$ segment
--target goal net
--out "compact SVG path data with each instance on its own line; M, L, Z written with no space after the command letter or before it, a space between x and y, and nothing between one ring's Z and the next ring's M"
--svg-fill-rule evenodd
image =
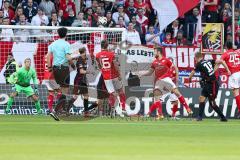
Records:
M48 92L46 86L42 84L44 77L44 73L46 69L45 57L47 53L49 44L58 39L57 32L58 27L44 26L0 26L0 97L0 114L4 114L4 108L6 108L7 102L9 95L12 91L11 84L6 84L6 80L13 71L10 66L13 62L19 67L24 66L24 61L26 58L30 58L32 67L36 69L39 86L39 97L42 108L47 109L47 100ZM79 55L79 48L85 47L87 51L89 71L95 71L95 75L88 75L89 89L89 94L92 99L96 99L96 87L100 74L97 68L94 56L101 50L101 41L105 39L109 44L109 49L115 52L117 59L121 65L121 71L125 75L124 66L125 59L124 54L124 49L120 49L124 41L123 34L124 29L120 28L92 28L68 27L68 34L66 39L71 45L71 53L75 56ZM11 112L14 114L36 114L34 103L23 94L19 94L14 100L13 106ZM71 70L70 79L70 84L73 85L74 79L76 74L76 70ZM80 96L73 104L77 107L81 108L83 104ZM14 60L9 61L12 56Z

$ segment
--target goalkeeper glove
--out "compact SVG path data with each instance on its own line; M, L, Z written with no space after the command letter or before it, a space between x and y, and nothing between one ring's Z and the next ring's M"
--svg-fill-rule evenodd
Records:
M13 92L16 92L16 88L14 84L10 86L12 87L11 88Z
M39 95L39 93L37 85L34 86L34 91L36 95Z

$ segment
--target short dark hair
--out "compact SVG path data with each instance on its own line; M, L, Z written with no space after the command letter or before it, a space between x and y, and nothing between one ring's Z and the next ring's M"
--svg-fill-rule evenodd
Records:
M154 48L154 50L158 50L157 51L162 53L162 49L159 45L155 45Z
M66 37L68 31L67 28L63 27L62 27L57 30L57 31L60 38L62 38Z
M79 53L81 54L86 52L86 49L87 48L83 47L79 49Z
M103 49L107 49L108 48L108 44L107 40L102 40L101 43L101 48Z
M200 52L196 52L195 55L195 57L200 58L204 57L202 56L204 55Z
M231 41L227 41L226 44L227 49L232 49L233 47L233 45Z

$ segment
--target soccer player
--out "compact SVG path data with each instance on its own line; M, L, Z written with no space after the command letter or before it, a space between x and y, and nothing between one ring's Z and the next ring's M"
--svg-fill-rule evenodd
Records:
M240 91L239 93L240 85L240 50L233 50L232 46L232 42L227 41L229 42L226 43L227 51L224 53L223 53L220 60L223 65L225 62L226 66L225 64L224 66L228 73L228 75L230 75L228 83L228 87L232 89L233 95L235 98L238 110L237 118L240 119ZM214 69L215 69L215 72L219 66L218 64Z
M27 97L31 97L34 102L35 102L35 106L38 114L41 114L42 112L39 99L38 96L38 88L36 72L31 66L31 60L30 58L26 58L24 61L24 67L20 68L17 72L14 73L10 76L9 81L13 85L12 89L13 91L11 94L9 99L8 100L7 107L5 111L7 114L10 113L10 110L15 97L19 94L17 93L23 92ZM30 82L32 78L34 85L34 89L31 87Z
M57 93L57 97L55 98L59 99L61 96L62 95L60 86L55 80L52 72L49 72L48 68L47 67L47 54L45 57L45 66L44 75L44 79L42 83L42 84L46 85L46 86L48 90L48 110L50 113L53 112L53 106L55 93ZM53 58L52 54L51 56L50 54L50 59L52 65Z
M82 111L86 114L89 111L97 107L98 106L97 103L93 103L92 105L88 107L89 103L88 97L89 99L88 91L88 87L87 74L94 74L94 72L88 71L87 57L86 54L86 48L80 48L79 50L80 56L77 61L76 68L77 68L77 72L76 76L74 80L74 102L77 98L76 94L77 95L82 95L83 97L84 107L84 111ZM68 110L70 109L69 107Z
M115 59L115 57L114 53L109 51L108 48L108 42L105 40L104 39L101 43L101 45L102 51L96 54L96 58L99 67L103 76L104 81L107 90L110 95L109 96L109 106L113 108L117 99L117 96L121 97L120 98L120 103L124 114L126 113L125 108L126 98L123 88L120 75L119 67ZM123 114L119 115L122 116L123 116Z
M53 74L56 81L60 86L63 94L61 96L58 101L58 103L55 109L56 113L62 108L63 105L65 109L66 99L66 94L68 94L69 90L70 77L69 64L74 67L74 63L73 63L70 51L70 46L69 42L66 41L67 33L68 32L67 28L62 27L57 30L59 38L59 39L55 41L48 47L47 61L47 65L49 72L53 71ZM53 57L53 65L52 67L51 58L51 54ZM73 99L69 100L72 101L72 100Z
M157 119L161 119L163 118L162 109L162 104L160 100L160 97L170 92L176 95L181 104L184 106L187 111L189 115L192 115L192 111L179 91L177 87L174 83L171 78L170 79L171 75L170 69L172 66L172 62L167 58L162 55L162 48L158 46L154 48L155 56L156 59L153 61L150 69L146 71L141 71L137 73L139 77L152 75L153 72L155 72L154 89L154 103L151 105L150 110L146 116L150 115L152 111L158 108L158 113L159 115L155 118Z
M214 68L215 64L220 63L220 61L210 60L204 60L201 52L197 52L195 55L195 60L196 62L195 69L190 73L189 78L189 82L191 82L192 78L196 72L200 72L201 78L201 82L200 82L202 90L201 92L201 96L199 98L199 114L197 118L197 121L202 121L203 117L203 113L204 111L206 98L208 98L209 104L212 109L219 115L220 119L220 121L227 121L227 120L217 105L215 101L218 92L219 86L218 80L216 77L214 72Z
M164 100L166 96L167 97L168 96L172 105L172 116L171 114L172 119L177 120L180 118L176 117L176 113L178 110L178 98L175 94L171 93L167 93L169 94L165 94L164 97L163 95L161 99ZM178 80L179 74L178 69L175 65L171 65L173 66L169 69L171 70L169 71L171 76L170 77L172 80L176 85L177 87L178 85ZM173 64L173 58L169 58L169 59Z

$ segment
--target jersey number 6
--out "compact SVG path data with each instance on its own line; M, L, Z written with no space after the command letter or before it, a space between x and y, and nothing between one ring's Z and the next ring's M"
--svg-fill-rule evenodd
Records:
M109 61L109 58L102 58L101 61L101 65L103 69L107 69L111 68L111 65Z

